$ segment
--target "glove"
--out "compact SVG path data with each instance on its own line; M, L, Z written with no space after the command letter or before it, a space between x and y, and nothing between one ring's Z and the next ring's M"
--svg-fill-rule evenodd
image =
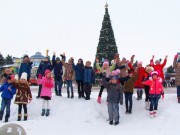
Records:
M32 99L33 98L30 98L28 103L31 103Z
M123 105L123 102L120 102L120 105Z
M164 92L162 92L161 95L162 95L162 99L164 99Z
M38 79L42 79L42 74L38 74Z

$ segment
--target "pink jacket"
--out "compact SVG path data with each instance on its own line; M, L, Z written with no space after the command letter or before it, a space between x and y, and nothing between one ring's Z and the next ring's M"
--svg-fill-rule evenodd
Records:
M162 81L159 79L154 80L152 79L153 80L148 80L143 82L143 84L151 86L150 87L149 95L150 94L160 94L165 91L164 90L164 89L162 85Z
M42 79L38 79L38 84L42 84L42 88L40 96L45 96L52 97L52 89L54 86L54 81L52 79L48 79L44 77ZM48 87L45 85L48 81Z

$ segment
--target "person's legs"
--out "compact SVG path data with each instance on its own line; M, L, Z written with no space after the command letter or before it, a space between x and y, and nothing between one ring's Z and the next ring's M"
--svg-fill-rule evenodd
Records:
M180 103L180 86L177 86L177 93L178 103Z
M70 81L68 80L66 81L67 85L67 95L68 99L70 96L69 89L70 85Z
M3 99L2 97L1 105L0 116L0 120L2 120L4 112L5 106L6 106L5 101L4 97Z
M127 109L129 108L128 103L128 96L127 92L123 93L125 94L125 100L126 112L125 113L127 114L129 110Z
M82 80L80 81L81 91L81 97L84 97L84 89L83 84L84 84Z
M27 104L23 104L24 114L24 121L26 121L28 116L27 109Z
M22 116L21 111L22 113L22 104L19 104L18 107L18 121L20 121Z
M63 83L62 80L59 80L58 86L59 90L58 88L59 96L62 96L62 92L60 91L62 91L62 87Z
M71 98L74 98L74 93L73 89L72 80L69 81L69 82L71 90Z
M130 93L128 95L128 99L130 104L129 109L129 113L132 113L132 103L133 105L132 96L134 94Z
M11 99L7 99L6 102L6 111L5 122L8 122L8 120L10 116L10 111Z
M55 79L55 94L58 95L59 95L57 88L59 83L57 79Z
M38 94L39 95L35 98L39 98L41 93L42 85L39 85Z
M100 105L101 102L101 99L102 93L105 87L102 85L101 85L98 97L97 101Z
M112 121L113 123L113 103L110 103L109 101L108 106L108 110L110 125L112 123L113 125Z
M117 103L113 103L113 109L115 122L115 125L118 125L119 123L119 117L120 119L119 110L119 104Z
M76 80L76 82L78 86L77 85L78 89L78 97L81 98L81 94L80 87L80 80Z

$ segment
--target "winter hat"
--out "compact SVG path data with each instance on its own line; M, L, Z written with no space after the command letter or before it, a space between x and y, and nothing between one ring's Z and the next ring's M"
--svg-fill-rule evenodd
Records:
M50 58L49 56L48 56L44 57L48 59L49 62Z
M21 76L21 79L27 80L27 73L25 72L23 72Z
M60 58L58 57L57 56L56 61L60 61Z
M28 58L30 57L26 54L23 56L23 59L27 57Z
M108 61L104 61L106 62L103 62L103 66L106 65L108 65L109 67L109 65Z
M150 66L147 66L146 69L146 71L154 71L154 68Z
M137 65L138 63L138 65L142 65L142 61L138 61Z
M160 64L160 60L156 60L155 62L156 64Z
M114 70L116 71L116 75L119 75L120 74L120 70L118 69Z
M111 76L113 76L117 75L117 72L115 70L111 72Z
M46 74L51 73L51 71L47 69L45 72L45 75L48 75Z
M124 57L123 56L122 61L126 61L126 58Z
M110 76L110 80L114 79L117 80L120 78L116 75L112 75L114 76Z
M153 71L151 74L151 76L156 75L158 75L158 72L157 71Z

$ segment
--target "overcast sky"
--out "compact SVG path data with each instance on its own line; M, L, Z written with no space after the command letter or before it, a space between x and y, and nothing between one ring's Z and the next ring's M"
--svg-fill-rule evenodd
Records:
M73 56L75 59L82 58L86 61L87 60L93 61L95 57L101 27L105 10L104 6L106 2L106 0L0 0L0 52L4 55L10 54L19 57L26 53L32 55L38 51L45 55L45 50L49 48L50 52L49 53L51 56L54 50L58 54L65 52L68 57ZM169 56L168 61L168 65L172 64L174 54L180 51L180 0L107 0L109 6L109 12L120 57L125 57L129 58L132 54L136 54L136 59L143 62L144 66L148 63L153 53L158 58L164 58L166 54Z

